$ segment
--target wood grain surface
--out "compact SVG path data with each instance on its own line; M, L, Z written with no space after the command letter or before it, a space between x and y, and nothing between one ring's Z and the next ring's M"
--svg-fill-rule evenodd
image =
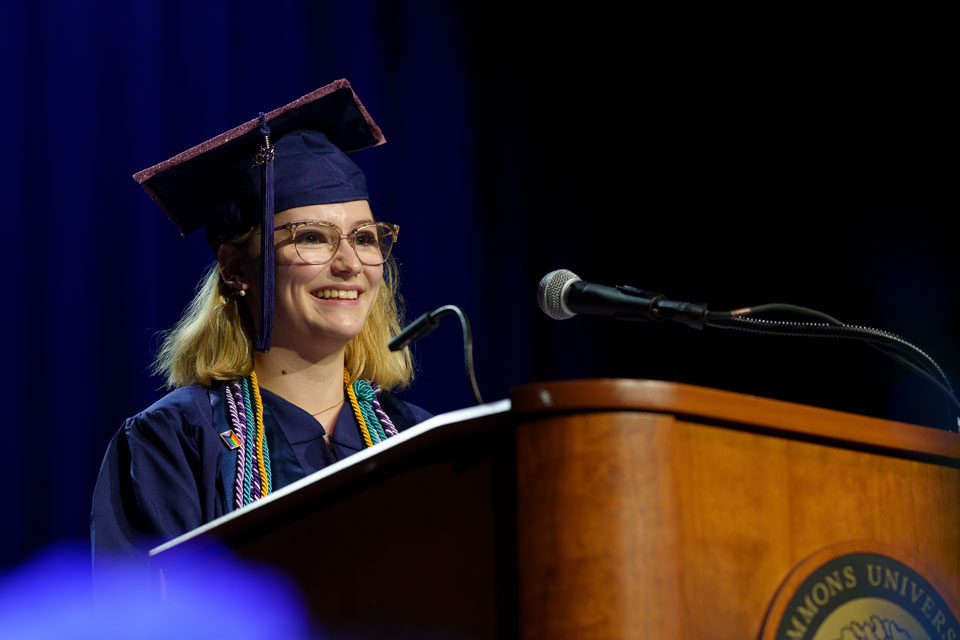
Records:
M876 540L920 560L955 601L960 589L960 472L954 465L958 436L929 429L785 403L666 383L632 386L633 381L558 383L526 388L514 398L514 410L529 417L517 430L518 546L521 626L523 638L698 638L727 640L758 637L767 608L795 564L827 545L854 540ZM767 424L769 433L752 429Z

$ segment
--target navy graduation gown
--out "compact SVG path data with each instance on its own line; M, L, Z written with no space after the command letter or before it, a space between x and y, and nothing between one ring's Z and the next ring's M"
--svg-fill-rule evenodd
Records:
M188 386L172 392L141 413L128 419L110 442L101 467L94 494L91 521L91 539L95 566L98 559L121 556L144 557L148 549L193 529L232 510L237 450L229 450L218 434L231 428L227 415L223 382L208 387ZM348 404L341 409L330 447L324 442L324 428L310 414L268 390L261 388L265 428L275 490L363 449L362 437ZM384 391L379 398L382 407L400 431L431 417L429 413Z

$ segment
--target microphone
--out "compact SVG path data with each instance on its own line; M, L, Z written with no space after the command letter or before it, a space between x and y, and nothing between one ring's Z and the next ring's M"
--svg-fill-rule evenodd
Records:
M424 313L399 332L396 336L389 341L388 345L389 351L398 351L423 338L435 329L438 325L439 318L451 314L455 314L459 317L463 334L465 369L474 399L477 405L483 404L483 402L476 379L473 360L473 341L469 321L465 313L455 305L445 305L431 312Z
M393 338L389 341L388 345L389 351L398 351L406 347L424 337L434 330L438 325L437 315L437 311L424 313L402 330Z
M960 401L954 393L949 379L936 361L921 349L892 333L868 327L846 324L820 311L790 304L766 304L727 311L709 311L705 304L673 301L660 294L620 285L615 287L586 282L569 270L561 269L546 274L538 284L537 299L540 307L551 319L564 320L579 314L605 315L620 319L646 321L673 320L701 330L706 326L770 335L845 338L862 340L884 353L900 364L920 375L945 395L958 412L956 417L951 413L949 431L960 431ZM787 312L817 318L820 323L773 320L752 317L767 312Z
M537 298L540 308L550 317L559 320L567 319L579 314L611 316L618 319L638 321L652 321L671 320L699 329L704 327L708 312L705 304L671 301L663 295L623 285L613 287L584 281L571 271L561 268L546 274L538 285Z

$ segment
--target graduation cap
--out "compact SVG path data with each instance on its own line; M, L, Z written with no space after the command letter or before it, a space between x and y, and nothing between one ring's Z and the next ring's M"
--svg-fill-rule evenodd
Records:
M273 213L300 206L368 199L366 181L360 170L346 155L385 143L385 137L356 96L347 80L341 79L314 91L293 102L245 123L154 166L137 173L134 177L184 235L205 227L208 242L214 250L225 241L249 230L257 224L262 224L260 268L261 276L260 317L255 345L258 351L269 351L272 336L274 272Z

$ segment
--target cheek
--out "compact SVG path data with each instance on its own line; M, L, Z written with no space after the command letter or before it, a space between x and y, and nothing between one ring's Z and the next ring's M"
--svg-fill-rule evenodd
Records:
M367 311L368 317L376 303L376 301L379 296L379 290L382 285L383 273L383 268L382 267L365 267L366 276L371 294Z
M275 291L298 291L305 287L308 287L319 275L326 265L286 265L275 269Z
M372 290L378 289L383 278L383 265L375 267L364 266L365 276Z

